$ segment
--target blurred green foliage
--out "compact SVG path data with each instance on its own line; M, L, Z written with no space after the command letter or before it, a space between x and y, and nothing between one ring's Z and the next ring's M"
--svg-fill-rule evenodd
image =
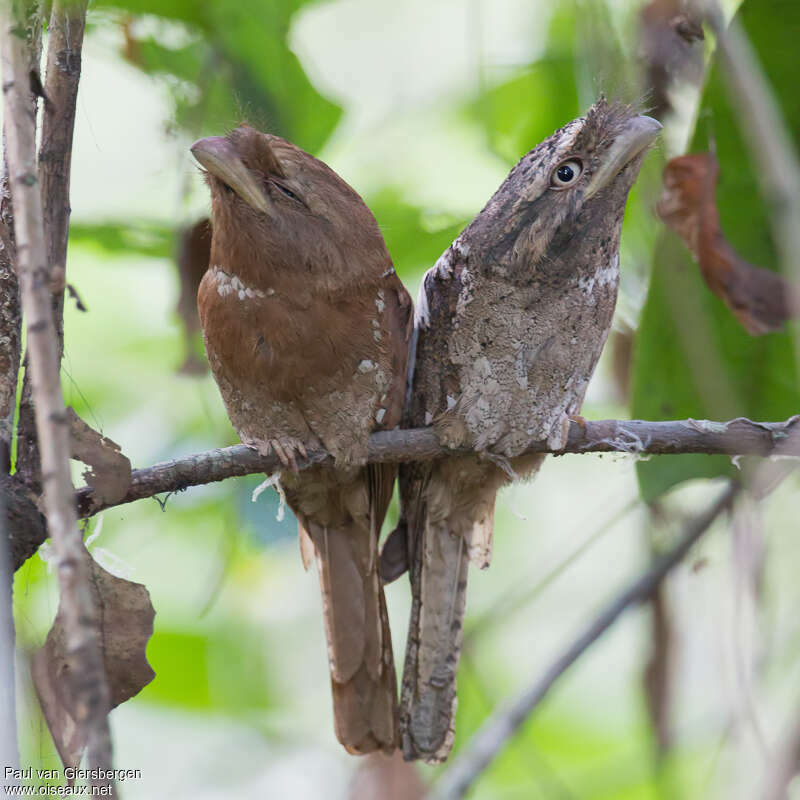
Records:
M687 418L724 420L742 416L757 420L784 420L800 409L800 395L794 349L796 328L754 337L747 333L719 298L709 291L689 253L673 233L664 231L654 255L651 283L636 338L632 416L645 419L676 419ZM736 110L732 105L720 66L715 61L706 84L689 153L715 149L721 168L716 200L724 233L738 253L753 264L774 269L778 267L768 214L748 145L743 139ZM797 102L795 50L800 30L800 5L790 0L768 3L746 0L737 14L772 85L796 145L800 145L800 106ZM729 458L700 455L686 455L640 462L637 466L643 499L651 501L674 485L691 478L733 475L736 471Z
M340 109L317 92L309 81L296 56L289 48L287 38L291 19L308 0L244 0L234 3L212 2L190 2L186 0L98 0L93 7L115 9L128 15L124 56L133 64L148 73L169 78L175 105L175 122L194 136L229 129L243 119L291 140L307 150L315 152L324 144L340 117ZM156 28L163 35L136 34L136 23L140 15L160 21ZM163 25L165 21L181 23L180 29L165 37Z
M160 498L113 509L103 514L101 535L93 547L108 550L150 590L157 613L148 656L158 676L138 697L113 713L119 767L150 767L126 761L125 725L146 739L182 719L184 741L166 742L160 770L182 743L193 752L199 794L212 791L203 771L224 760L222 745L204 751L194 740L220 720L233 721L264 749L246 767L258 776L266 760L286 758L282 748L340 755L331 730L324 640L314 575L302 575L293 518L278 519L281 501L271 490L250 501L260 475ZM69 272L90 312L84 315L67 302L64 390L79 414L122 445L136 467L237 441L211 378L175 375L184 351L175 306L178 293L174 256L177 222L133 217L122 220L78 219L71 224ZM137 0L92 3L92 26L122 31L122 57L167 88L173 105L168 127L183 138L219 133L245 118L319 155L346 116L312 84L288 42L293 23L316 4L299 0L245 0L241 3ZM638 331L633 415L648 418L749 416L780 419L799 407L787 335L750 339L704 285L683 246L670 236L656 243L660 228L651 215L661 166L652 154L629 200L623 231L621 307L635 326L640 292L652 269L652 283ZM574 687L572 675L596 668L582 664L563 681L477 784L475 798L576 798L596 800L707 798L718 729L710 726L658 764L637 677L639 653L624 653L636 663L623 703ZM564 0L542 4L534 25L546 28L543 46L521 64L480 64L478 86L439 97L420 113L462 125L499 164L497 177L539 141L582 112L599 92L633 103L639 99L636 22L641 3ZM531 584L530 565L521 559L513 586L546 585L495 616L463 659L460 675L456 749L461 747L528 670L505 651L521 641L540 656L540 625L561 629L573 605L592 613L597 592L616 586L620 564L591 554L593 576L551 616L539 614L540 603L564 575L553 572ZM734 245L753 263L774 267L774 256L748 157L715 69L707 89L693 146L704 150L713 131L724 175L719 194L723 225ZM387 180L364 191L406 284L413 285L468 221L431 206ZM776 85L795 132L800 128L800 112L791 92L798 13L788 0L781 0L778 25L766 0L749 0L743 18ZM36 557L18 572L15 587L19 644L28 651L42 641L55 612L53 577ZM582 506L585 488L577 481L555 512L543 501L528 527L506 510L498 512L498 540L531 526L538 535L514 538L514 552L535 553L530 564L552 563L549 550L523 550L549 527L556 527L567 552L575 546L562 535L563 518ZM655 459L638 465L642 493L648 500L687 478L730 471L729 460L690 456ZM32 699L20 713L23 759L55 767L58 762ZM402 613L408 592L399 583L389 589L397 664L402 663ZM495 604L506 598L510 577L494 568L489 576L471 577L471 604L486 580L495 580ZM374 139L393 130L410 112L398 102L398 109L368 132ZM619 675L607 663L592 686L606 688ZM223 796L265 796L261 783L239 793L228 783ZM626 416L630 410L604 396L603 412ZM388 31L399 9L387 2L381 12ZM286 761L292 770L315 772L319 765ZM711 399L701 390L701 377L714 382ZM640 528L624 546L636 553ZM435 768L422 767L426 779L436 777ZM597 476L613 461L598 462ZM384 35L379 26L363 36Z
M138 255L150 258L170 258L174 255L175 241L175 229L161 222L141 220L132 220L126 223L104 222L95 223L71 222L69 234L71 246L84 247L102 252L108 255Z
M576 80L579 56L576 51L575 2L563 2L555 3L555 10L550 22L545 51L536 61L519 67L511 78L497 84L486 87L468 107L469 113L485 130L490 147L509 163L516 163L524 153L581 113Z

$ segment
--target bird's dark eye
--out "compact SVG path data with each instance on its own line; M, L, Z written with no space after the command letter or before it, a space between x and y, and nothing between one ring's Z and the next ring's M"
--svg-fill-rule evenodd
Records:
M297 195L284 185L273 180L274 185L285 195L295 200L300 201Z
M551 178L551 185L556 188L565 188L574 184L578 179L582 173L583 169L582 164L579 160L573 158L562 162L554 171Z

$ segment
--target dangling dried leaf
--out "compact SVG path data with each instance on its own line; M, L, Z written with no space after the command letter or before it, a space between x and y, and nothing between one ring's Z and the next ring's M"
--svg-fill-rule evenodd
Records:
M119 445L91 428L69 406L66 410L70 426L71 444L71 457L86 464L89 468L82 473L87 482L95 491L95 496L98 503L113 504L123 499L131 483L131 462L121 451Z
M697 42L704 40L701 18L683 0L652 0L640 10L640 24L641 57L644 64L648 95L653 107L648 112L660 120L672 109L670 94L675 85L684 82L699 84L703 73L703 46Z
M740 257L725 238L721 229L715 196L719 168L715 157L709 153L676 157L669 162L664 169L662 194L657 210L662 220L679 235L699 264L703 278L710 289L725 302L746 330L752 335L759 335L780 329L786 320L798 313L790 307L791 287L781 275L771 270L754 266Z
M134 696L156 676L145 656L147 643L153 631L154 610L145 586L116 577L102 568L86 553L89 562L91 589L101 622L101 643L112 708ZM59 610L44 645L31 659L31 675L43 713L57 750L65 767L78 767L86 742L85 731L77 724L73 701L71 669L62 614Z
M180 292L177 306L177 310L183 322L186 345L186 358L179 371L192 374L205 373L208 364L195 352L195 340L200 329L197 307L197 295L200 282L208 267L210 259L212 232L211 222L207 217L180 231L179 237L179 248L177 262L180 284Z

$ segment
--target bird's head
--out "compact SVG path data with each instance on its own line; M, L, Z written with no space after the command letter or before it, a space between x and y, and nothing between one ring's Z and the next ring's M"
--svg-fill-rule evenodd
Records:
M205 177L211 193L214 231L211 262L231 262L238 275L288 270L292 273L309 273L334 282L339 269L347 269L352 281L361 263L366 268L389 258L377 223L359 195L328 166L293 144L277 136L262 133L247 125L240 125L225 136L200 139L191 146L191 152L205 170Z
M507 271L526 272L544 259L551 260L568 248L574 249L586 236L596 237L606 231L618 235L627 195L638 174L645 153L662 127L655 119L639 115L628 106L610 103L601 98L586 114L561 128L522 158L487 206L490 215L481 215L475 222L486 225L485 238L480 230L472 230L472 236L493 256L485 261ZM507 236L497 237L496 216L502 216Z

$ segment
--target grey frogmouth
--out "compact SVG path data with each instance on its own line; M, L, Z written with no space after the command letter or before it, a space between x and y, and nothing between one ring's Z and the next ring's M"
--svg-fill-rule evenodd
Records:
M413 601L402 686L400 725L405 758L435 762L445 760L453 742L456 684L469 560L485 569L491 559L495 495L510 480L534 475L544 457L524 452L532 442L545 441L556 450L565 444L570 417L577 414L611 326L619 278L619 241L626 199L648 149L661 127L657 121L601 99L582 117L571 122L524 156L480 213L424 277L417 306L405 423L409 427L433 425L443 445L475 453L400 468L401 520L382 551L382 575L389 581L409 568Z

